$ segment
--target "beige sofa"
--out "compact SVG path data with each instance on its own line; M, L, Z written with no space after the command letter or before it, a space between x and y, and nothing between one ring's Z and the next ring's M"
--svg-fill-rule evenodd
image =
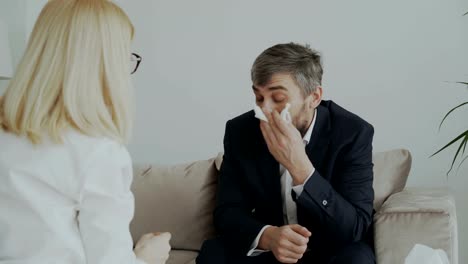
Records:
M408 151L399 149L374 154L374 182L375 196L374 207L377 212L374 219L375 225L375 250L378 264L393 264L404 263L405 258L416 243L445 250L452 264L458 264L457 226L454 199L446 189L404 189L411 165L411 157ZM212 216L215 200L218 169L222 162L222 154L213 159L172 166L152 165L135 165L134 170L135 179L132 188L135 194L136 208L135 217L131 225L131 231L135 239L148 232L157 231L168 231L172 233L171 245L173 249L168 264L178 264L195 263L195 259L203 241L215 235L212 222Z

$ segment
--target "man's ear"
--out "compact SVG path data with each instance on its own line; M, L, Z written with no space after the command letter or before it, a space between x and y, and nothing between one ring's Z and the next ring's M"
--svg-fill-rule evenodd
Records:
M307 104L308 108L313 109L317 108L320 103L322 100L322 98L323 90L321 86L317 86L315 90L310 93Z

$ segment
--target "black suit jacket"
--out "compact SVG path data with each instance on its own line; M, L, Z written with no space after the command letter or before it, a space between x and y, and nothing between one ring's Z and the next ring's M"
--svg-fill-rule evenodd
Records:
M308 228L312 233L308 246L312 254L323 256L331 256L344 245L364 239L368 234L373 216L373 174L372 151L373 128L370 124L331 101L322 101L318 108L317 118L310 142L306 147L306 152L316 170L304 187L302 194L296 200L299 224ZM283 217L279 164L269 152L259 126L259 120L254 117L254 112L250 111L227 122L224 140L224 157L220 173L216 208L214 214L215 225L221 236L229 246L239 254L245 255L256 237L265 225L284 226Z

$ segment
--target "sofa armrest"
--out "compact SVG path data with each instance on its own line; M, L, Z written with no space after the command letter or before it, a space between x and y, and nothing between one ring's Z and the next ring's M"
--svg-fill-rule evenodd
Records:
M442 189L408 188L389 197L374 217L375 239L375 248L377 263L382 264L403 264L405 259L415 244L423 244L435 249L441 249L446 252L451 264L458 264L458 251L457 228L456 211L454 198L447 189Z

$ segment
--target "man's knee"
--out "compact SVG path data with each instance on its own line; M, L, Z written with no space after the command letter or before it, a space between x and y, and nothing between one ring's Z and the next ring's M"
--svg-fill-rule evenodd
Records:
M374 253L372 249L368 244L361 242L357 242L345 247L336 255L331 264L375 264L375 257Z
M204 242L200 251L199 255L196 260L196 264L278 264L272 253L264 253L259 256L255 257L249 257L229 250L229 246L220 239L215 239L211 240L208 240Z
M203 244L199 254L196 260L196 264L226 264L226 256L225 247L221 240L219 239L213 239L211 240L206 240Z

